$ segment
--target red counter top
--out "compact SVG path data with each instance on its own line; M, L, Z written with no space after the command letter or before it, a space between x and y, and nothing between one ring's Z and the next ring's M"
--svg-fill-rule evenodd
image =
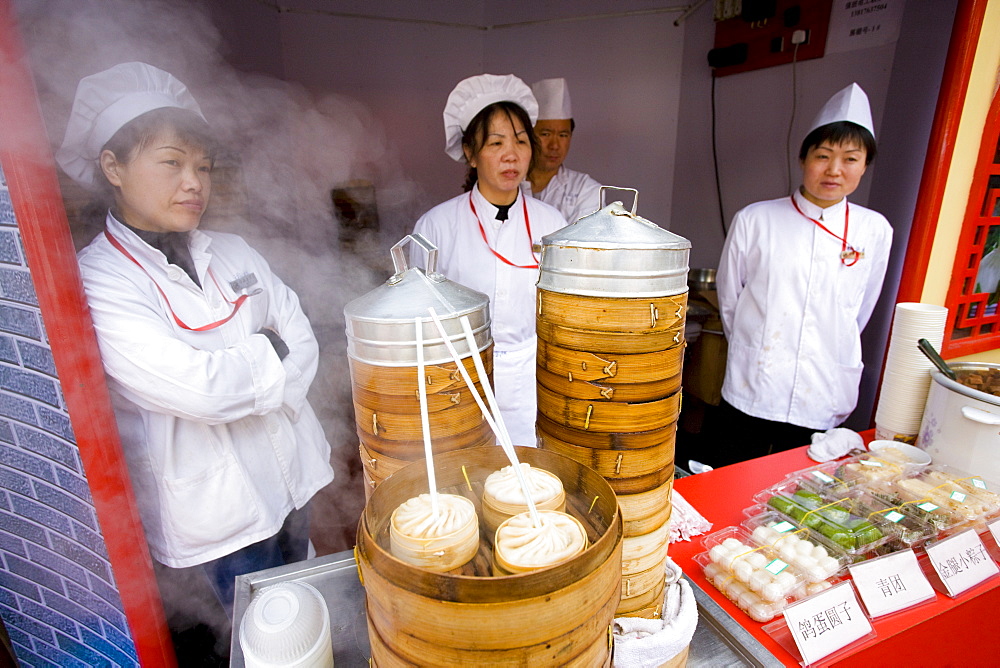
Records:
M939 592L934 601L872 621L876 637L866 641L851 652L823 665L870 667L875 666L1000 666L1000 642L995 615L1000 608L1000 579L994 578L953 599ZM675 489L713 524L712 531L738 524L744 520L743 509L751 505L753 494L779 481L788 473L816 464L806 456L806 446L675 480ZM763 625L753 621L704 578L701 569L691 558L704 550L699 536L690 540L671 544L669 554L690 578L781 661L790 666L798 665L796 659L761 630Z

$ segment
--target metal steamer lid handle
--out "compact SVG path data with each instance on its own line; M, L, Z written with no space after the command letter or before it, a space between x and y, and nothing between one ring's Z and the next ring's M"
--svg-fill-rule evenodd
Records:
M394 268L394 273L387 282L390 286L400 282L404 273L409 269L403 249L408 242L412 241L426 252L425 271L426 276L435 281L441 281L445 277L436 271L438 252L438 248L421 234L415 233L406 236L394 245L390 250Z
M600 209L604 209L606 205L605 200L605 191L610 190L619 190L632 192L634 197L631 212L631 216L635 217L638 203L638 193L637 189L625 187L609 186L602 185L600 188Z

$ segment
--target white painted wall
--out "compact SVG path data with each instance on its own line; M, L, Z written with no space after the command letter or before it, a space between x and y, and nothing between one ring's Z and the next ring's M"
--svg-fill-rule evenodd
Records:
M866 176L853 200L884 212L896 228L894 259L880 306L866 334L866 377L855 427L867 425L908 231L957 0L907 0L898 43L797 63L797 112L792 119L792 66L786 65L716 80L716 128L723 212L720 217L712 157L711 73L706 60L715 35L709 2L675 28L678 13L641 14L601 19L542 21L665 8L675 3L650 0L601 1L451 0L408 2L401 0L285 0L282 5L300 10L273 14L280 45L274 55L284 77L318 93L331 92L352 96L367 108L411 188L388 188L400 197L382 211L388 238L401 236L423 210L458 193L465 169L443 155L442 106L454 83L471 74L515 72L527 81L564 75L571 86L578 129L567 164L609 184L637 187L640 191L640 214L692 240L691 266L716 266L722 243L722 219L728 224L737 209L753 201L779 196L798 184L797 149L807 125L829 95L856 80L871 99L881 155ZM237 24L248 11L259 26L261 5L237 0L211 0ZM244 44L229 54L235 64L261 63L261 50L274 50L275 44ZM378 15L382 19L334 17L330 12ZM434 25L397 22L390 17L435 21ZM527 26L500 27L520 22L538 22ZM790 122L792 141L785 145Z

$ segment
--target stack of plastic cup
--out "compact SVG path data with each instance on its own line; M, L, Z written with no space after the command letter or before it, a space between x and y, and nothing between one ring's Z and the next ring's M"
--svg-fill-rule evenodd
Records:
M325 600L316 588L304 582L289 581L279 583L260 590L253 598L243 616L239 632L240 644L247 668L334 668L329 613Z
M875 420L876 426L875 439L913 442L918 434L931 381L930 371L934 366L919 349L918 342L922 338L928 340L936 349L940 350L948 314L947 308L938 305L906 302L896 305Z

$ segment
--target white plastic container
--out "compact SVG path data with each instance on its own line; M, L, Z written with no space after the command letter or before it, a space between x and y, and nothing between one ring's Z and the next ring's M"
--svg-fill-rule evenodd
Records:
M252 599L243 616L239 631L239 639L247 668L334 668L329 612L325 600L316 588L304 582L290 581L276 584L261 590Z

